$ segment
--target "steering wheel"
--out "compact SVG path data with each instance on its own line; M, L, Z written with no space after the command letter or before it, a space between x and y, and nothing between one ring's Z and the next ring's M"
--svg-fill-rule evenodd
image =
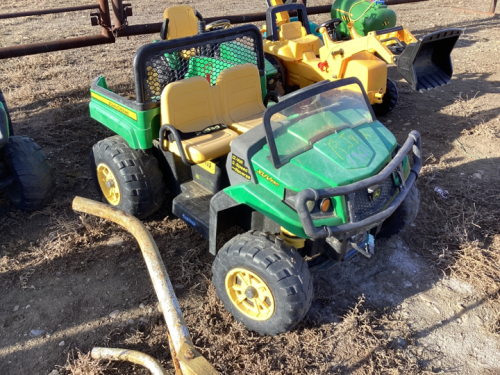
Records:
M343 20L339 18L336 18L329 20L322 23L316 27L315 32L318 33L320 29L320 28L325 27L328 34L333 41L339 40L338 39L336 33L336 29L342 21Z
M229 20L225 19L221 19L210 23L206 25L205 30L208 31L212 31L223 30L229 28L231 24Z

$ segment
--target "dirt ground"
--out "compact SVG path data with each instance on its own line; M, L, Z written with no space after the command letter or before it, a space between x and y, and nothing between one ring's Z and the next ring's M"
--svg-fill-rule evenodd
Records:
M412 228L400 236L377 243L376 255L370 260L357 255L325 272L313 274L315 297L307 317L294 331L274 337L261 337L235 322L218 300L210 280L212 256L206 253L208 242L170 214L166 206L145 221L159 247L173 283L196 347L222 374L414 374L427 373L500 374L500 147L500 18L479 15L453 10L452 5L488 11L490 1L431 0L419 3L395 6L399 21L419 36L448 26L466 29L453 52L454 77L450 85L423 94L414 92L391 68L390 75L396 80L401 95L398 107L389 115L380 119L402 143L413 128L422 133L425 164L418 184L421 194L420 212ZM112 89L122 94L133 92L132 58L138 47L158 37L154 35L119 39L116 44L30 56L0 61L0 86L9 104L16 134L28 134L41 145L55 171L58 189L56 199L47 207L35 213L19 213L0 193L0 373L5 374L147 374L144 369L130 364L97 362L88 357L95 345L140 350L155 357L173 374L165 326L140 252L132 236L111 223L72 212L71 202L75 195L98 199L91 180L88 155L94 143L113 134L88 116L89 86L94 77L103 73ZM90 24L89 11L0 20L0 47L98 33ZM134 0L130 24L161 22L164 7L186 2L208 16L265 11L265 1L180 1ZM4 0L1 13L31 10L35 5L31 1ZM41 0L36 6L41 9L75 5L71 0ZM329 4L323 0L309 0L309 5ZM313 21L325 21L329 15L312 17ZM434 191L437 187L448 192L444 197Z

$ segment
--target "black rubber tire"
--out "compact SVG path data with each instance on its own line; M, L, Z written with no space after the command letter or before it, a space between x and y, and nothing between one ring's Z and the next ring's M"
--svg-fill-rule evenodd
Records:
M397 106L399 94L397 86L393 80L387 77L386 92L382 99L382 103L378 104L373 104L372 107L374 111L376 116L386 116L390 112Z
M125 140L120 136L117 135L100 141L93 146L90 156L90 161L93 179L97 190L100 195L103 202L110 204L101 190L97 177L97 167L100 163L104 163L113 173L118 183L120 190L120 202L115 207L133 215L140 219L144 219L159 209L163 202L165 194L165 187L161 171L158 166L158 161L152 155L151 150L136 150L131 148Z
M33 211L41 208L53 198L55 193L55 184L53 175L53 171L41 149L32 139L26 136L11 136L7 144L0 150L0 159L6 163L14 177L14 183L6 188L6 193L16 207L23 211Z
M410 189L409 193L401 204L389 218L385 220L380 231L377 236L377 238L389 238L402 232L413 223L418 213L420 201L420 194L415 182Z
M242 323L250 330L255 331L262 335L275 335L292 329L304 318L310 307L313 297L313 285L307 264L295 248L281 248L275 244L275 236L265 234L261 232L248 232L237 236L224 245L216 257L212 266L212 280L218 296L226 308L234 317L238 321ZM233 268L244 268L256 274L267 284L275 300L275 307L273 315L266 320L259 321L245 315L233 304L226 290L225 281L227 275Z
M8 124L10 136L14 136L12 123L9 111L4 98L2 91L0 89L0 102L2 103L7 115L8 120Z

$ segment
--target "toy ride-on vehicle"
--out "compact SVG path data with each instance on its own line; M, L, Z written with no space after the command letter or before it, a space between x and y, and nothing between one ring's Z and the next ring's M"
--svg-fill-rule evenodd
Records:
M409 82L414 90L423 91L438 87L449 83L453 72L450 54L462 31L461 29L449 29L430 34L418 41L402 27L372 32L365 36L360 36L347 40L341 40L337 30L344 21L338 18L327 21L316 27L316 31L322 35L322 39L312 34L305 7L301 4L285 4L267 8L265 32L264 49L266 56L281 73L284 78L283 86L288 87L288 91L297 87L301 88L323 80L334 80L351 77L359 78L377 115L385 115L396 106L398 93L396 85L387 75L387 64L394 63L402 77ZM291 21L288 15L289 11L297 11L298 21ZM397 37L403 38L400 42Z
M53 176L53 172L40 148L31 138L24 136L14 136L12 124L9 112L2 93L0 90L0 190L4 190L14 206L23 211L33 211L41 208L52 199L55 193L55 184Z
M166 187L173 197L171 211L209 241L209 250L215 257L212 268L213 280L217 293L227 310L250 330L272 335L289 330L301 321L311 305L313 292L309 267L330 260L342 260L350 251L358 251L369 257L374 252L374 236L389 236L399 232L412 222L418 210L419 195L415 182L421 167L420 135L414 130L403 145L399 146L391 132L377 121L360 81L354 78L314 84L281 98L277 103L267 108L264 104L273 95L266 92L261 32L252 24L225 30L158 42L139 48L134 59L136 99L132 101L110 92L101 76L92 83L90 108L92 117L119 134L93 145L91 160L96 184L105 202L144 218L161 206ZM219 249L217 243L218 235L234 225L248 231L233 238ZM407 156L413 149L413 166Z

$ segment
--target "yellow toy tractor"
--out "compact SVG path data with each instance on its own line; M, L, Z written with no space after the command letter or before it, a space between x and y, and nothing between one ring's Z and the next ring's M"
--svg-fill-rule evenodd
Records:
M373 31L362 37L351 26L352 40L338 41L335 30L343 19L331 19L317 26L315 31L321 35L323 40L311 32L311 24L308 20L306 9L303 4L293 3L272 6L267 9L266 26L260 31L265 34L264 47L266 58L278 69L285 91L301 88L323 80L334 80L351 77L357 77L362 83L377 115L385 115L396 106L398 93L396 86L387 76L387 64L395 63L398 71L410 84L414 90L423 91L438 87L449 83L453 72L450 54L457 40L462 33L462 29L448 29L429 34L418 40L408 31L402 27ZM297 11L298 20L290 19L289 11ZM272 0L270 5L280 3L282 0Z

